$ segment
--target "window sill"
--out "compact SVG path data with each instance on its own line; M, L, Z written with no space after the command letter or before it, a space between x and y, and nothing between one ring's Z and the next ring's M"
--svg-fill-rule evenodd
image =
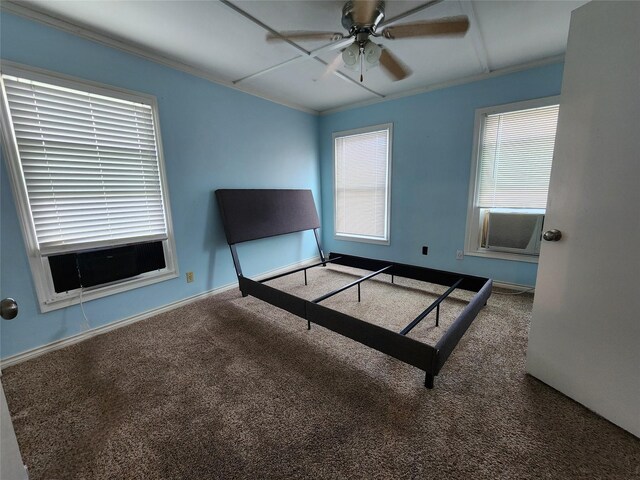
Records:
M92 300L138 288L168 280L178 277L178 273L175 269L170 271L149 272L130 279L123 280L99 287L94 287L86 289L82 292L82 303ZM52 298L44 302L40 302L40 311L44 313L56 310L80 303L80 289L58 294Z
M338 240L365 243L375 244L382 245L390 245L390 239L380 239L369 237L364 236L348 235L343 235L335 234L334 239Z
M525 255L521 254L504 252L482 251L464 251L465 256L473 256L487 258L506 260L511 261L515 261L529 263L538 263L539 256L533 255Z

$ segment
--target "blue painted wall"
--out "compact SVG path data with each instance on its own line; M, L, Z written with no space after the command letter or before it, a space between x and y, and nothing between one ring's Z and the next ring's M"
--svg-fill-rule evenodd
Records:
M320 185L317 137L318 117L272 103L234 90L3 12L1 16L0 54L3 59L154 95L158 98L165 159L180 273L180 278L85 303L85 309L92 327L103 325L233 282L235 276L212 194L216 188L311 188L319 208ZM10 295L20 303L20 315L16 320L0 322L0 357L4 358L79 333L82 315L78 305L40 315L4 161L1 171L0 282L0 299ZM254 275L317 255L312 233L308 232L241 246L239 252L246 275ZM183 278L186 271L194 271L195 282L187 284Z
M455 260L456 250L464 248L475 110L479 108L560 94L563 64L555 64L511 74L341 112L321 117L319 130L322 189L322 206L323 242L325 250L378 258L491 277L496 280L524 285L534 285L538 264L467 256L462 260ZM332 132L393 122L392 185L390 245L386 246L338 240L334 239L333 167ZM424 244L429 247L429 256L423 256L420 249Z

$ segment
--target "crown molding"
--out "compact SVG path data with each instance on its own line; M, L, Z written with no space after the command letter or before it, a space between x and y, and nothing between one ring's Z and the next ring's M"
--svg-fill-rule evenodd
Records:
M0 11L13 14L47 25L83 38L145 59L189 74L203 79L280 105L314 115L318 115L319 111L279 98L269 96L246 87L241 88L231 82L219 78L215 73L186 64L174 58L168 57L155 50L144 47L128 41L116 38L104 33L96 31L86 26L66 20L32 6L28 6L11 0L1 0L0 5Z

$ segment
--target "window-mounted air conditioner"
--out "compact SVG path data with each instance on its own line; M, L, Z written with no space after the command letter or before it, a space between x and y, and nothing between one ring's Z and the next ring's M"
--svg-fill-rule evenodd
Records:
M166 268L163 245L161 241L144 243L80 252L48 256L55 292L59 293L85 287L99 286L126 279L145 273Z
M498 212L487 211L483 224L483 247L491 251L497 251L531 255L539 255L544 218L544 214L536 213Z

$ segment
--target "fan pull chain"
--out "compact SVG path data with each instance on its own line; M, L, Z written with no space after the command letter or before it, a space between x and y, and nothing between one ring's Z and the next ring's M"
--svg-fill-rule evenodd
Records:
M361 46L360 51L360 56L359 54L360 60L360 81L362 84L363 80L363 64L364 50Z

